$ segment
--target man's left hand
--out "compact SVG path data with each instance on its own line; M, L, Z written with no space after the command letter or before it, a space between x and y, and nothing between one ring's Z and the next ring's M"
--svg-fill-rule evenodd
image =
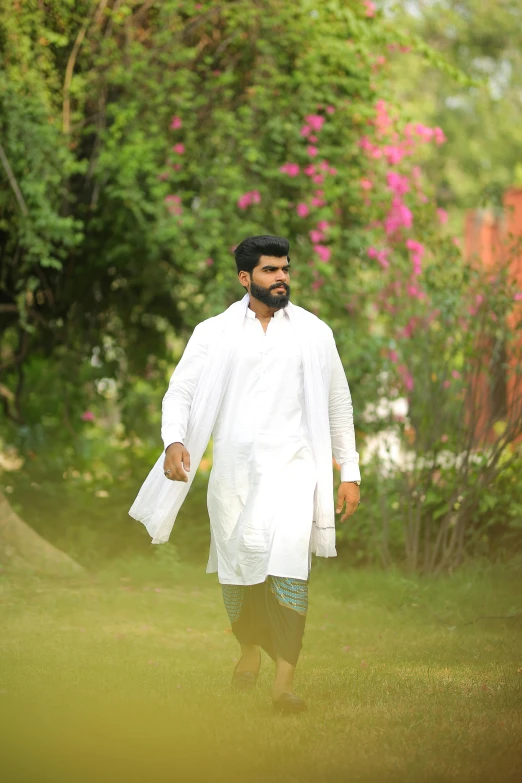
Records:
M360 487L356 484L352 482L341 482L338 490L336 508L336 513L340 513L342 510L345 503L346 503L346 509L340 520L341 524L350 516L354 514L357 510L360 498Z

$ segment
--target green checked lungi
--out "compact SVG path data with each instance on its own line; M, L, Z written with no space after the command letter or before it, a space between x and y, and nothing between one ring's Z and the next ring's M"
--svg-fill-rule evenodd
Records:
M308 607L308 581L294 578L273 576L269 575L264 582L252 585L221 584L224 602L234 635L240 644L260 645L274 661L280 657L295 667L301 650Z

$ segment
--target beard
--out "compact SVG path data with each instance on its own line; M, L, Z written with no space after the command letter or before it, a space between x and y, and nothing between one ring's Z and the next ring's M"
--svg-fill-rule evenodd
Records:
M250 292L250 296L260 301L269 307L279 309L287 306L290 298L290 285L282 284L267 289L251 281ZM286 289L286 294L275 294L271 292L277 287L282 287Z

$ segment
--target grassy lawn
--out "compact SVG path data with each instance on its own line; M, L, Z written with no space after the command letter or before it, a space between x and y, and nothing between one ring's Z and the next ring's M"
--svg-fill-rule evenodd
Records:
M239 649L230 631L216 575L174 562L165 554L156 561L129 561L77 580L0 576L1 615L0 756L5 783L41 781L73 783L80 781L231 781L303 783L307 781L474 781L522 781L522 629L521 604L522 564L519 560L503 566L467 566L457 573L440 579L407 577L398 572L344 569L333 560L315 560L311 574L309 615L294 689L309 703L309 712L294 717L272 714L269 689L274 665L265 653L255 694L231 694L228 683ZM482 619L478 616L509 616L505 619Z

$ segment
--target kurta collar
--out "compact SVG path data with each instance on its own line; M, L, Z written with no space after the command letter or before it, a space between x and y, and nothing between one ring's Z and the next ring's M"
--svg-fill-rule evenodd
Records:
M286 308L281 308L275 312L273 317L279 320L285 317ZM246 308L246 316L252 319L257 318L255 313L248 305Z

